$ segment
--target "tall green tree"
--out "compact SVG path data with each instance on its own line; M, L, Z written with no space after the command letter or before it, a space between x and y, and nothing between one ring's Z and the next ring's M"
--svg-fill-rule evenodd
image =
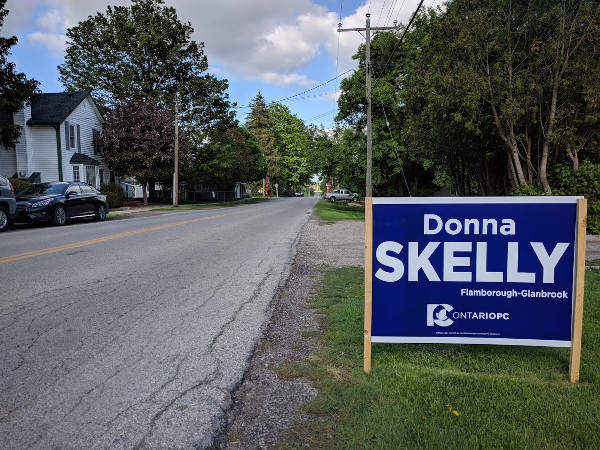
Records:
M267 171L266 176L274 180L279 176L280 170L280 164L279 166L280 157L275 144L274 124L270 112L269 107L260 91L250 103L250 110L246 117L245 128L249 130L255 138L267 162Z
M273 123L273 130L275 137L275 145L279 159L280 173L277 181L281 187L289 192L308 183L311 175L307 157L308 150L310 146L310 135L303 121L291 112L289 108L279 103L273 103L269 105L269 110Z
M193 160L185 171L185 177L192 181L200 180L213 183L221 190L230 190L235 182L251 182L261 180L266 174L266 161L255 138L247 129L236 124L212 134L210 140L194 151Z
M38 89L39 84L36 80L27 78L25 74L16 71L14 63L9 61L10 48L14 46L18 41L17 36L7 37L0 37L0 143L4 148L13 148L21 133L21 127L13 123L12 114L23 108L25 102L29 100L34 96ZM5 7L7 0L0 0L0 30L9 12Z
M99 145L102 150L104 159L107 163L118 175L134 177L142 184L144 204L147 204L147 183L158 180L168 185L173 175L175 134L172 113L162 105L149 98L144 100L125 101L118 104L106 114L103 132L99 137ZM179 131L179 158L183 167L189 161L189 152L185 132Z
M98 12L67 31L68 44L64 64L59 66L60 80L68 90L89 90L101 106L107 108L114 107L117 102L150 99L173 107L178 92L183 110L194 110L196 122L209 129L230 116L226 81L219 80L207 73L208 65L203 43L197 43L191 39L193 28L189 22L184 23L179 20L175 8L165 6L163 0L133 0L130 6L109 6L104 14Z
M334 150L334 143L332 138L326 129L322 126L318 127L314 125L309 125L307 131L309 135L310 139L306 155L307 160L311 173L320 175L325 180L329 182L334 175L336 167L336 161Z

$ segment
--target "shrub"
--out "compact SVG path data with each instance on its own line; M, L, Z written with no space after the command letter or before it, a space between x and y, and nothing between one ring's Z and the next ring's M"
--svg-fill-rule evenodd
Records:
M12 183L14 189L15 195L31 185L32 183L26 180L24 180L16 178L10 178L10 182Z
M586 160L580 163L578 171L573 171L569 164L558 165L550 175L553 195L562 196L562 195L573 196L581 195L588 199L587 234L600 234L600 165ZM516 190L512 191L510 195L544 195L543 190L539 184L528 185Z
M125 192L121 186L115 183L105 183L100 186L100 191L107 196L107 201L110 208L117 208L121 206L123 201L125 198Z

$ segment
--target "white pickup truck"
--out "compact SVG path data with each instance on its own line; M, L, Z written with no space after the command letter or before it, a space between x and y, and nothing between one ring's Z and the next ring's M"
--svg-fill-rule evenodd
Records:
M342 200L347 201L354 200L359 195L346 189L337 189L325 194L325 198L332 202Z

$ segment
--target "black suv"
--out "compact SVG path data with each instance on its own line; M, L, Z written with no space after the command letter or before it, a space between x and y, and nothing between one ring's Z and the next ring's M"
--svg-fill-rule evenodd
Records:
M14 194L14 190L10 180L0 175L0 232L6 231L10 224L12 218L16 215L17 207Z
M49 221L56 225L64 225L67 220L76 218L93 217L99 220L104 220L108 212L108 203L105 195L86 183L80 182L45 182L32 185L17 194L18 216L15 221L22 222L28 222Z

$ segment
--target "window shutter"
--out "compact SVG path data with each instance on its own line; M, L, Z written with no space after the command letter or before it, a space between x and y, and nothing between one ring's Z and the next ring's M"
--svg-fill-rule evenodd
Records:
M94 154L98 154L100 153L99 148L98 139L100 134L100 130L96 129L93 129L93 144Z
M68 121L65 121L65 148L68 152L69 148L70 142L69 130L70 130Z
M80 154L81 152L81 141L80 130L80 126L78 123L77 128L77 150Z

